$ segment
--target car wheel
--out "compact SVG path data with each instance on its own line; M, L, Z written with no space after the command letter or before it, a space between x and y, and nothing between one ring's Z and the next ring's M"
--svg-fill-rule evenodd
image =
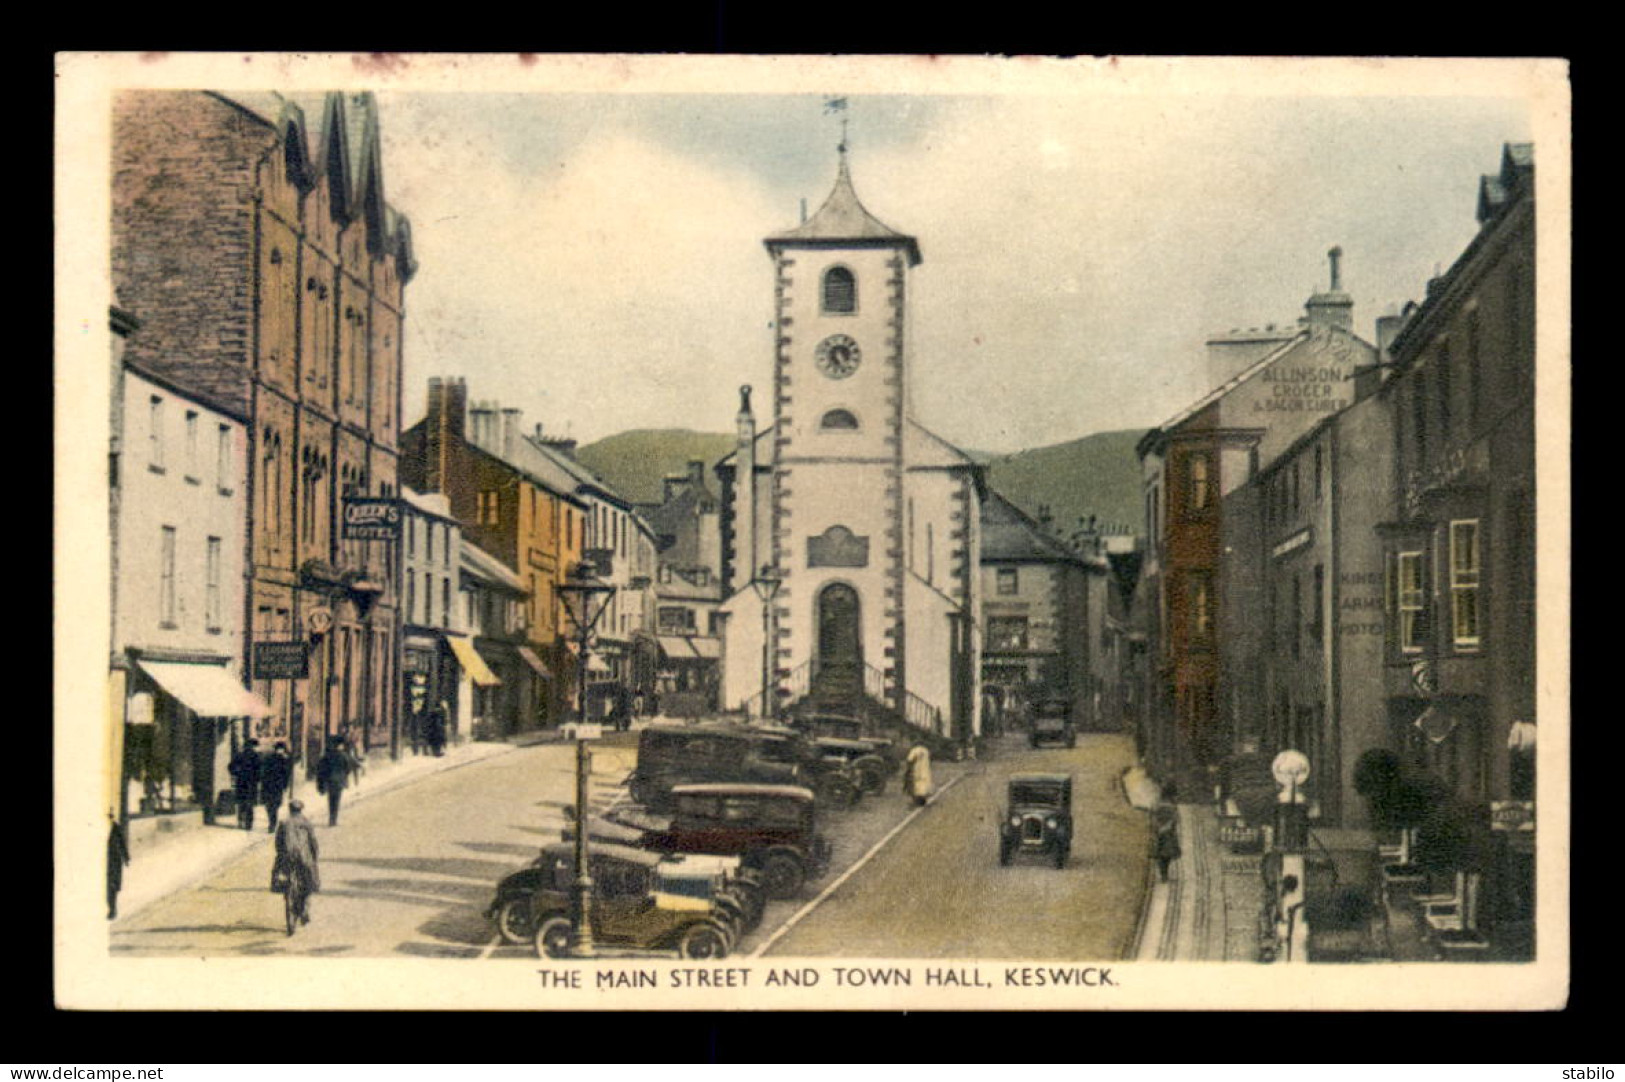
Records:
M806 877L805 869L800 861L789 853L771 853L762 864L761 873L765 889L769 897L780 899L792 898L800 893Z
M535 933L534 915L532 911L532 899L526 895L507 899L499 907L495 915L495 922L500 936L503 942L512 945L523 945L533 940Z
M533 939L537 956L541 958L563 958L567 956L572 934L572 925L570 919L558 913L544 918L538 926Z
M678 953L682 958L693 960L722 959L727 957L729 952L729 938L727 932L717 924L705 921L690 926L683 932L678 944Z
M841 774L830 773L822 776L818 783L818 796L831 806L847 808L856 804L861 795L859 788Z
M863 794L870 795L881 795L887 786L888 771L883 763L864 762L857 765L854 769L858 787Z
M1055 847L1054 856L1054 866L1058 869L1062 869L1065 867L1069 857L1069 846L1064 844L1059 844Z
M766 901L763 890L754 884L740 884L738 889L744 913L746 931L754 930L760 923L764 914Z

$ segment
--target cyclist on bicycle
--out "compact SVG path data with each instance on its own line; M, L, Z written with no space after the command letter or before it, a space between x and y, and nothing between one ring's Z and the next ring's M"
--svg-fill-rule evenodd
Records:
M289 874L289 890L297 890L300 897L308 901L308 894L319 891L319 847L314 827L303 815L304 803L296 799L289 803L289 816L278 825L275 837L276 861ZM309 924L308 906L301 908L300 917L302 923Z

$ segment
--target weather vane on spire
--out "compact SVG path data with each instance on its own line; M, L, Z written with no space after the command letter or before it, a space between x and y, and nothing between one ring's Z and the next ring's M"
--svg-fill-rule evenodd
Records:
M827 98L825 104L825 114L841 114L841 139L838 145L838 152L843 155L847 152L847 114L848 100L844 97Z

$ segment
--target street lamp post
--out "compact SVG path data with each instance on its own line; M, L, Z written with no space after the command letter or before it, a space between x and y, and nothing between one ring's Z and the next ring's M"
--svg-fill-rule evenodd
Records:
M591 758L585 726L587 671L591 633L617 588L598 580L591 565L579 562L557 590L566 614L577 631L579 647L578 666L578 702L576 736L575 821L575 859L576 873L572 891L572 932L569 952L572 957L587 958L594 954L590 925L590 910L593 885L588 866L588 799Z
M772 717L775 712L770 697L772 666L772 645L770 636L771 604L782 581L782 574L772 565L763 565L750 584L762 602L762 623L763 633L762 656L762 715L764 719Z

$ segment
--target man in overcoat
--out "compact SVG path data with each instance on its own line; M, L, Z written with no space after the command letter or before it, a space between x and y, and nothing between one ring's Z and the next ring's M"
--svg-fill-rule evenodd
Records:
M275 837L276 863L290 874L302 876L308 893L320 891L319 862L319 846L313 825L303 815L303 802L295 798L289 802L289 817L279 825ZM308 903L307 910L300 915L303 922L309 924Z
M258 748L257 740L250 738L230 760L228 768L233 784L235 803L239 826L246 830L253 829L254 807L259 798L259 789L261 758Z
M329 809L329 826L337 825L342 794L348 782L352 765L351 760L341 740L334 738L316 765L316 779L318 791L327 797Z
M292 773L291 757L286 743L279 740L262 762L260 778L261 797L269 818L268 832L275 833L282 799L290 784Z

